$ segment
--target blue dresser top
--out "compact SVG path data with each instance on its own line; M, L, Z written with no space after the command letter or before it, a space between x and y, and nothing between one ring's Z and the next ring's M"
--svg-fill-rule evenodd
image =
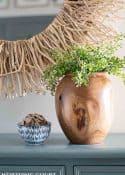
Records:
M15 134L0 134L0 159L3 158L36 158L57 159L62 157L63 158L91 158L125 158L125 134L110 134L106 139L104 143L96 145L74 145L70 144L63 134L51 134L49 138L44 145L36 146L26 146L24 142L20 137L19 135Z

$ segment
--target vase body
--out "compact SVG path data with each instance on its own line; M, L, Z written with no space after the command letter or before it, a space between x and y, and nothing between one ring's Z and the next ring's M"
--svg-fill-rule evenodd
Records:
M67 75L62 79L57 87L55 97L55 104L57 116L59 120L61 126L65 134L72 144L94 144L101 143L104 139L108 133L112 123L112 84L110 79L109 78L108 74L104 73L96 73L91 76L89 80L89 84L86 86L76 87L73 81L72 82L72 77L71 75Z

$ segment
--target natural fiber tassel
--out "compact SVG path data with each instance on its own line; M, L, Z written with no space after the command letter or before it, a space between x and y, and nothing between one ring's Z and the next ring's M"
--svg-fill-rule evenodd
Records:
M49 53L51 49L60 48L65 50L73 44L83 44L87 43L92 44L97 44L107 39L113 39L117 34L114 28L104 22L109 18L111 14L124 7L125 7L125 0L64 0L64 6L53 22L49 25L47 29L41 33L27 40L11 41L7 41L1 40L0 43L0 94L1 98L27 95L25 94L32 92L37 92L39 93L43 91L43 82L41 82L41 77L44 69L50 64L54 64L54 60L51 58ZM113 20L113 14L112 17Z

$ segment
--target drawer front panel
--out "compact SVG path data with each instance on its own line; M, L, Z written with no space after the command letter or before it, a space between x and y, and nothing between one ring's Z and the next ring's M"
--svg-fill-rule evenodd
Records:
M125 175L125 167L123 166L75 166L74 169L74 175Z
M0 175L65 175L65 170L64 166L9 166L11 167L7 166L0 166Z

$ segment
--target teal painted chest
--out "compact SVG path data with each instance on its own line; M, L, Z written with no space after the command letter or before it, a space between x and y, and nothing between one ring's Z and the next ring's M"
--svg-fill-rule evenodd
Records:
M105 142L99 145L71 145L68 141L63 135L59 134L55 134L50 136L45 145L37 146L26 146L19 136L15 134L0 134L0 175L125 175L125 134L110 134L105 141Z

